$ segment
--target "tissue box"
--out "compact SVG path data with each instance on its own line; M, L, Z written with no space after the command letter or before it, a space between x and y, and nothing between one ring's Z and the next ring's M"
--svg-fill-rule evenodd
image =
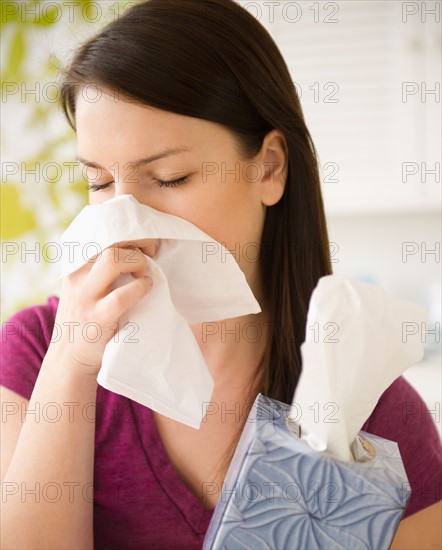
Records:
M375 451L375 456L368 461L351 463L335 459L311 448L295 434L296 430L286 421L291 406L258 393L252 407L231 463L203 543L203 550L216 549L240 550L245 549L294 550L311 549L388 549L407 505L411 493L397 443L361 431L359 435L364 446Z

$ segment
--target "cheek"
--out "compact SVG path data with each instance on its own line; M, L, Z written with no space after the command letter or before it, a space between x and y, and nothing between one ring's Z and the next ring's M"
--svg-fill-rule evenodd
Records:
M184 198L187 204L183 205L182 216L219 242L227 242L227 248L234 248L235 243L243 243L254 239L256 231L255 225L259 222L259 207L252 183L242 181L235 181L235 176L229 178L208 181L195 187L195 192Z
M106 200L102 193L95 193L91 191L89 191L88 196L90 205L94 205L99 204L105 201Z
M189 215L185 218L211 237L211 238L220 243L229 250L233 255L236 250L235 257L237 259L238 251L243 249L249 241L254 240L250 230L250 222L245 214L244 210L223 209L210 204L206 209L202 208L192 216Z

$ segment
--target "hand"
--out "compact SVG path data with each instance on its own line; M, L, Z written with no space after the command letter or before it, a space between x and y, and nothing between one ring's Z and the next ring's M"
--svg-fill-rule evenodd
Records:
M49 345L48 353L54 354L69 368L84 373L96 376L101 366L105 346L118 330L118 320L126 311L140 301L152 287L153 281L148 275L147 261L143 254L155 257L159 244L158 239L145 239L141 241L117 243L105 249L81 268L63 278L60 298L56 317L53 337L54 341ZM122 273L131 273L134 280L112 290L112 286ZM135 244L140 244L142 251ZM55 335L60 336L55 341Z

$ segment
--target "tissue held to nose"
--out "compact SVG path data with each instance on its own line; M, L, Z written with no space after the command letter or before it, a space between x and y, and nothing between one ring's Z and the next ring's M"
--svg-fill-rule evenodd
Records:
M195 428L199 429L213 391L214 382L199 346L189 324L209 322L261 312L261 308L235 258L225 247L185 219L162 212L140 203L131 195L120 195L96 205L86 205L64 232L60 239L63 252L60 264L59 277L65 277L81 271L85 263L89 262L92 241L102 251L103 261L98 261L91 267L95 272L88 283L87 293L90 297L90 286L99 288L100 295L109 294L102 299L118 311L118 332L108 340L101 356L94 358L94 368L101 363L97 376L97 382L106 389L127 397L173 419ZM146 269L153 280L154 285L147 289L140 283ZM202 253L209 246L215 252L202 259ZM109 327L115 320L107 317L103 324ZM120 259L116 264L112 254L120 251ZM92 307L96 311L94 303L86 299L86 308ZM131 301L126 298L132 292L137 297ZM72 242L79 243L72 249L66 245Z

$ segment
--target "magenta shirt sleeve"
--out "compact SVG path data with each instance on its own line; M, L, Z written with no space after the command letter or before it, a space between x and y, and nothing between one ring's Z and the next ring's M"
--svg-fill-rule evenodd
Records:
M50 343L55 320L56 309L58 305L58 297L52 295L47 298L46 304L30 306L18 311L2 324L0 344L0 384L14 391L29 400L39 373L41 365Z

